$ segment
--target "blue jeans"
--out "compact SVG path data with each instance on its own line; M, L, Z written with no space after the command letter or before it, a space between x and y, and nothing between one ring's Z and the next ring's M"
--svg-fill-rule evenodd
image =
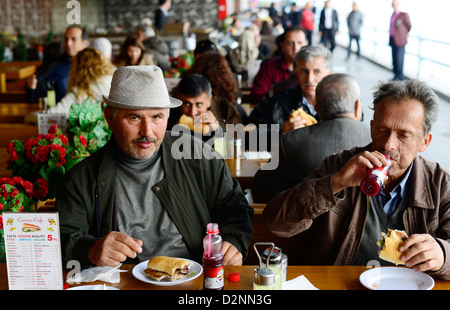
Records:
M349 40L348 51L347 58L349 58L351 54L351 48L352 42L354 39L357 45L357 55L359 59L360 55L360 36L358 35L349 35Z
M392 37L390 39L390 43L392 51L393 69L394 76L394 80L404 80L403 70L404 60L405 50L405 46L396 46Z

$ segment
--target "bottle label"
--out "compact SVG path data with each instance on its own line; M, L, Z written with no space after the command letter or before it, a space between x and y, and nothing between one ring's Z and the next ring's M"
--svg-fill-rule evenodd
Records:
M207 289L219 289L223 287L224 285L224 273L223 266L219 266L221 267L210 267L204 268L204 287Z
M387 176L387 174L388 170L383 167L379 167L381 168L375 168L370 172L374 175L378 177L384 182L384 181Z

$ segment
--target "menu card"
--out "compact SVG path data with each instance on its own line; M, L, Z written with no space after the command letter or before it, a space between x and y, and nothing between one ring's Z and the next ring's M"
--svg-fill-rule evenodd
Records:
M52 290L63 289L63 280L58 213L25 213L3 212L5 248L9 288L11 290Z
M66 114L62 113L38 113L38 130L40 134L44 134L44 135L48 133L49 128L55 124L57 124L57 127L62 130L63 135L66 131L67 123L67 119Z

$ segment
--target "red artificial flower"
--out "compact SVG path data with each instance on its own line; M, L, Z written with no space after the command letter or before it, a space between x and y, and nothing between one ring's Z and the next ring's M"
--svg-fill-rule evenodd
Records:
M21 204L21 205L20 209L17 210L17 212L22 212L23 208L24 208L23 203L22 205L20 201L21 200L16 200L15 204L13 205L16 206L19 204Z
M34 187L38 189L34 190L33 189L32 196L33 198L37 198L38 199L42 198L46 196L48 192L48 183L46 179L44 178L40 178L35 181Z
M48 133L53 135L56 134L57 130L57 124L52 125L49 129L48 132Z
M62 143L65 145L63 146L67 146L68 141L68 137L66 137L66 136L62 134L57 137L62 141Z
M81 135L80 134L79 139L81 144L85 147L87 146L87 141L85 137Z
M49 153L50 149L48 146L37 146L34 151L34 156L31 160L35 163L40 162L44 163L47 161L47 157Z
M0 186L0 196L4 197L6 199L8 195L8 193L5 185L3 184L1 185Z
M21 184L21 185L24 189L27 195L28 193L28 195L32 194L33 190L33 184L31 182L27 181L23 181Z
M4 177L2 178L0 178L0 184L11 184L12 186L11 182L12 182L10 178Z
M56 167L60 167L66 162L64 158L65 158L66 149L60 145L57 145L53 144L48 147L50 147L50 151L55 151L55 150L59 152L59 156L57 160L58 160L58 166Z
M19 195L19 190L17 188L13 188L11 191L10 196L11 198L15 198L18 193Z
M9 162L14 161L16 161L18 158L17 152L15 148L15 143L13 142L11 142L8 144L7 151L10 155Z

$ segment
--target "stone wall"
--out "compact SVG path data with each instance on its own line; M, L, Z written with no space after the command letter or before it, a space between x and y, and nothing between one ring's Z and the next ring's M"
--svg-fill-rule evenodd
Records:
M67 16L72 9L71 7L67 8L68 0L0 0L0 33L6 30L10 33L16 33L17 29L20 29L22 33L29 37L37 37L45 35L49 32L49 19L52 19L53 29L53 33L61 35L68 25ZM80 4L80 23L92 32L96 27L102 27L101 4L102 0L77 0Z
M72 8L67 8L68 0L0 0L0 32L7 30L14 33L19 27L25 35L36 37L46 35L49 30L49 18L52 18L54 33L61 35L68 25L66 17ZM132 33L142 19L149 18L154 22L154 12L158 7L157 0L77 0L80 4L80 22L92 33L96 27L110 29L120 25L124 31ZM172 7L169 13L172 22L189 22L192 28L218 27L218 15L217 0L172 0Z
M19 28L23 34L38 36L49 31L49 20L52 16L52 0L0 0L0 33L4 31L11 33L15 33Z
M104 15L104 23L106 28L122 26L125 31L129 32L133 32L136 27L143 18L150 18L154 23L154 12L158 7L157 1L135 0L124 1L122 0L103 0L102 3ZM197 28L216 27L218 23L217 15L218 17L217 0L172 0L172 7L169 13L170 19L175 22L190 22L192 28Z

